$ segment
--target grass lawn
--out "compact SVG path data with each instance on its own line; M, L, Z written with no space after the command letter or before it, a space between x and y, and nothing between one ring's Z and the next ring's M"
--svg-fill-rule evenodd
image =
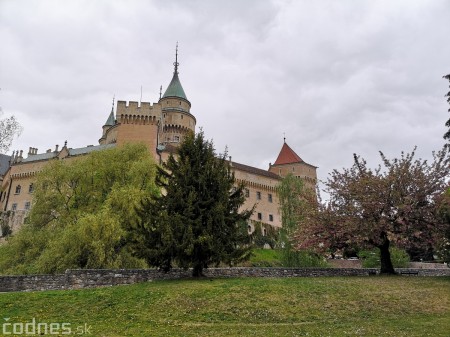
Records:
M450 336L450 278L410 277L373 277L285 278L245 278L233 279L158 281L133 285L81 290L16 293L0 293L0 306L2 323L6 322L5 318L9 318L9 323L28 322L35 318L36 322L58 323L69 322L73 333L79 327L91 326L89 336L264 336Z

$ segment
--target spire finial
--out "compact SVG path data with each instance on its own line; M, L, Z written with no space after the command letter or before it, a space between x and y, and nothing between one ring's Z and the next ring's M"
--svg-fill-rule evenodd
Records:
M114 109L115 97L115 93L113 96L112 105L112 112Z
M176 58L174 64L175 69L174 70L174 74L178 74L178 68L179 64L177 59L178 55L178 42L177 40L176 47Z
M286 143L286 136L284 131L283 133L284 139L284 143Z
M160 87L159 98L159 100L161 100L162 94L162 84Z

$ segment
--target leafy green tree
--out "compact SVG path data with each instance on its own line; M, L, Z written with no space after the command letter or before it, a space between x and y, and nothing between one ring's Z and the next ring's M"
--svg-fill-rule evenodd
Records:
M446 180L450 174L449 149L445 147L442 151L434 154L434 160L429 163L425 160L414 160L414 151L410 154L402 154L400 159L389 160L381 153L384 171L381 166L374 170L370 169L364 160L354 155L354 166L341 172L334 170L326 184L330 197L329 205L314 216L308 217L300 227L297 236L299 247L307 247L317 250L326 251L335 240L353 243L360 247L377 247L380 252L381 273L395 273L392 263L389 248L392 242L395 246L405 249L433 247L444 233L445 223L439 215L439 199L446 187Z
M268 224L258 221L254 221L253 224L254 228L253 232L249 236L250 240L254 246L260 248L264 248L268 245L271 249L275 248L278 242L279 230L272 226Z
M243 185L237 184L225 155L216 156L213 143L204 139L204 134L201 132L196 135L192 134L188 135L178 148L176 157L170 156L167 162L159 172L158 182L165 192L160 197L151 199L144 203L142 209L139 213L141 220L133 225L129 239L133 245L135 254L146 259L149 264L168 271L174 263L183 268L193 267L193 276L201 276L204 269L212 264L217 265L222 262L232 264L248 258L250 253L248 243L247 222L253 210L238 212L244 201Z
M133 257L125 241L127 223L137 221L136 211L143 200L159 194L159 188L155 185L156 166L146 146L134 144L92 153L84 157L74 159L70 161L56 160L48 164L38 176L35 186L33 205L26 223L18 233L9 238L7 244L0 248L0 271L19 273L52 273L61 272L69 268L121 268L146 267L145 261Z
M301 219L305 214L306 208L308 204L305 199L307 197L311 198L307 193L302 180L289 173L286 177L284 177L278 186L277 190L280 202L280 210L282 221L282 226L279 232L279 244L281 251L281 257L283 265L289 267L299 267L301 254L293 245L293 236L297 229Z
M437 252L440 258L450 266L450 186L442 196L441 201L440 211L440 215L446 225L446 227L442 234L441 240L439 244Z

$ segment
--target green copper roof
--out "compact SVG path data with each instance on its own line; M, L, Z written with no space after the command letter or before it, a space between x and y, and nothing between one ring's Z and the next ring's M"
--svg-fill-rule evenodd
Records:
M115 123L115 119L113 110L111 110L111 112L105 124L105 126L113 126Z
M181 84L177 72L175 72L171 81L162 98L171 97L179 97L188 100Z

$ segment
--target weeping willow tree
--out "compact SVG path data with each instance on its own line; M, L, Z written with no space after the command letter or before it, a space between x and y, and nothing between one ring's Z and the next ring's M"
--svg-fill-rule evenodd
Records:
M278 194L280 202L280 211L282 218L282 227L279 232L279 245L282 251L282 262L284 266L293 267L319 266L323 264L320 258L311 252L303 250L303 251L298 250L295 236L303 219L309 215L317 206L316 196L313 191L305 186L303 180L289 173L281 182L278 186Z
M53 273L62 272L69 268L133 268L146 266L145 261L132 256L125 240L127 223L136 221L136 211L143 200L158 194L159 190L155 183L155 165L145 145L126 145L121 147L100 151L70 161L56 160L49 163L37 177L33 199L33 205L26 223L18 233L9 238L6 244L0 247L0 272L5 273Z

